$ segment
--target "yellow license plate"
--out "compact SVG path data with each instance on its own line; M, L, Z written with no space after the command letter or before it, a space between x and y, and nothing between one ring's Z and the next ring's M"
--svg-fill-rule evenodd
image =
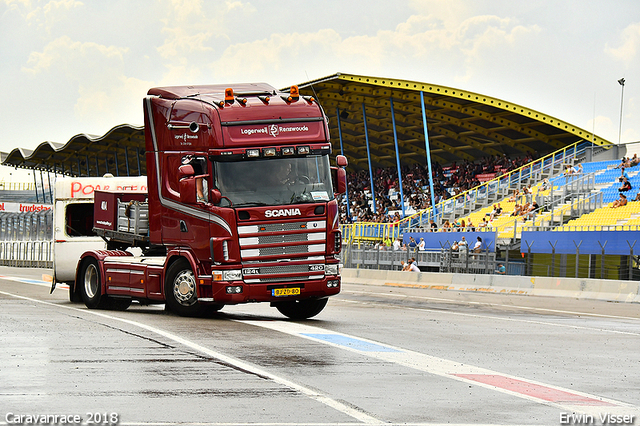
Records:
M272 295L275 297L291 296L300 294L301 290L300 288L275 288L277 289L272 289Z

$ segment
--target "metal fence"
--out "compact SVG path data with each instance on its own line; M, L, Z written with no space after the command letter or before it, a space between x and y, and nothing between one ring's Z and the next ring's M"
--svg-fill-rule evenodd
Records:
M53 240L47 241L0 241L0 265L5 266L24 267L53 268Z
M479 274L492 274L496 272L497 268L496 254L487 249L476 252L465 250L454 250L451 246L445 247L437 251L423 251L410 249L392 250L381 246L361 243L343 246L342 257L343 266L347 268L358 268L384 270L402 270L402 263L414 258L421 271L438 272L449 272Z
M9 213L0 212L0 265L5 266L53 268L53 218L51 210L36 212Z

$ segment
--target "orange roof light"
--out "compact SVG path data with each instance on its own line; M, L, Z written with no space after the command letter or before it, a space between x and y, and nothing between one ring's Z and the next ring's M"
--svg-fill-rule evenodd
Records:
M286 101L287 102L291 102L298 101L299 97L299 91L298 86L294 85L290 87L290 93L288 97L282 96L282 99Z
M234 95L233 90L232 88L228 88L226 89L225 90L225 102L229 103L233 103L234 101Z

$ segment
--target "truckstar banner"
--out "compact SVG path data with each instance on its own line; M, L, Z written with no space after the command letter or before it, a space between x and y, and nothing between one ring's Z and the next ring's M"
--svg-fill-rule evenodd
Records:
M26 203L4 202L0 202L0 212L13 213L36 212L44 211L53 209L51 204L36 204Z

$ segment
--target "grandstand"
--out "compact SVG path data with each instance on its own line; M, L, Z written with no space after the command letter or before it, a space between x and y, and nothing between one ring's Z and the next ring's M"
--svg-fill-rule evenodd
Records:
M640 166L634 166L626 169L632 189L625 192L629 201L626 206L613 208L612 204L619 196L621 170L619 160L604 160L588 161L584 153L585 146L577 144L573 147L553 153L509 173L487 181L481 185L424 211L419 212L395 224L356 224L343 226L345 239L373 242L385 238L424 238L427 252L446 252L453 242L465 235L467 241L474 241L477 235L484 236L487 252L495 253L494 259L503 256L536 255L538 260L548 265L513 267L512 272L544 275L556 273L587 277L598 276L611 278L632 277L638 275L636 258L634 251L636 241L640 241L640 201L634 201L640 185ZM536 201L540 209L521 216L511 216L516 206ZM582 164L582 173L570 175L564 173L567 167ZM502 208L502 214L490 220L493 207L498 202ZM431 232L427 225L432 218L437 222L440 232ZM475 228L457 228L454 224L469 223L470 219ZM446 232L441 228L446 221L453 226ZM485 218L488 223L486 227L479 226ZM529 188L529 193L522 194L523 188ZM555 255L564 256L556 262ZM575 268L566 266L574 262ZM432 260L430 266L438 263Z

